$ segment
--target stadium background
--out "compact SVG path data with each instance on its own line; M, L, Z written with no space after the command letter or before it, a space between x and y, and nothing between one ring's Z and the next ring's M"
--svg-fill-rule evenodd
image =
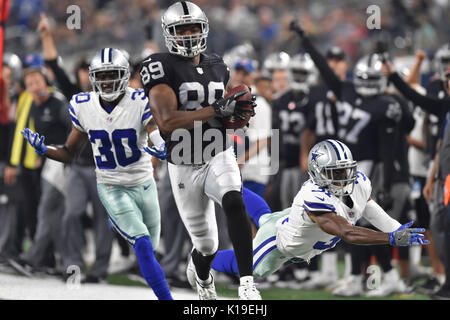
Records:
M425 84L434 71L432 59L437 49L448 40L450 32L450 4L448 0L365 1L341 0L308 1L292 0L193 0L206 12L210 25L210 33L208 39L208 51L225 55L233 48L244 43L251 43L255 49L251 56L261 65L267 55L274 52L284 51L292 55L298 52L299 43L292 40L288 26L293 17L299 17L306 32L314 38L314 42L322 53L334 44L343 49L348 57L351 69L359 57L375 50L375 41L382 39L389 44L389 51L393 57L412 56L417 49L424 50L428 56L423 69L422 80ZM45 12L51 22L52 34L64 67L70 73L75 63L81 57L88 58L101 47L116 47L128 51L131 62L138 62L151 51L165 50L160 23L160 14L175 1L138 0L134 1L119 0L75 1L81 10L81 29L69 30L65 25L70 14L65 11L74 1L58 0L17 0L11 2L9 19L5 27L4 50L15 53L22 58L31 53L41 53L41 44L39 34L36 30L40 12ZM277 299L336 299L328 291L298 291L290 289L271 288L262 290L262 298ZM367 29L367 7L374 4L381 8L381 31ZM140 285L130 279L125 274L108 277L112 284ZM428 299L427 295L415 294L390 297L394 299ZM233 296L235 292L218 283L218 295ZM343 274L343 263L340 259L340 273Z

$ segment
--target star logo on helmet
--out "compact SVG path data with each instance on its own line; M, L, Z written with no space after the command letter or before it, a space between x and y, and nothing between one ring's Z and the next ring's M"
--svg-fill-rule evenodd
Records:
M322 155L321 153L313 152L312 155L311 159L312 161L316 161L317 158Z

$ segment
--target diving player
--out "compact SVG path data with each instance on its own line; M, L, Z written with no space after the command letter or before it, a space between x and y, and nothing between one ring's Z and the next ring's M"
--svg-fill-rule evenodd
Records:
M153 176L153 169L149 153L159 157L164 154L164 143L157 143L157 132L150 120L152 119L149 104L143 90L137 90L127 87L130 74L128 61L120 50L112 48L104 48L93 57L89 69L89 75L94 91L75 94L69 104L69 113L73 124L71 132L64 145L44 145L44 138L26 128L22 133L38 154L60 162L69 163L75 159L87 141L91 141L96 167L97 187L100 199L107 210L111 224L115 230L133 246L143 275L149 285L160 300L172 299L164 274L154 255L154 249L158 246L160 235L160 212L156 186ZM148 136L156 144L151 149L147 145Z
M308 157L308 172L310 179L306 181L294 199L291 207L279 212L272 213L262 198L244 189L244 197L249 213L259 228L253 242L253 276L265 277L276 271L288 260L309 262L313 257L335 246L340 239L354 244L365 245L388 244L395 246L410 246L414 244L428 244L421 233L426 229L410 228L412 222L402 225L388 215L370 196L372 187L369 179L361 172L356 170L357 164L347 146L336 140L326 140L316 144L311 150ZM212 265L213 269L227 273L237 273L233 250L219 251ZM365 218L382 232L355 226L361 217Z
M188 265L187 274L190 284L198 290L200 300L216 300L216 294L213 276L210 272L211 264L218 249L218 233L214 207L214 201L222 206L227 217L229 236L235 250L240 277L239 298L261 300L260 294L253 283L252 268L252 247L251 228L242 197L242 182L239 169L232 146L228 147L225 131L220 117L234 115L242 118L245 112L240 104L250 104L254 101L235 102L237 98L243 95L245 90L223 99L229 76L229 70L220 56L213 54L205 54L209 25L205 13L195 4L185 1L180 1L170 6L162 16L163 33L169 53L160 53L152 54L143 61L140 73L145 92L149 98L151 111L167 146L168 171L174 196L180 215L193 243L193 249ZM218 148L209 146L214 142L215 147L221 140L222 146ZM214 136L206 137L214 131Z

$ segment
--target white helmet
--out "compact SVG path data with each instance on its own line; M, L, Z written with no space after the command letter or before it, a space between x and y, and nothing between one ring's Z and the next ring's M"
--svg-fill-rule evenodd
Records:
M185 57L192 58L205 51L207 47L206 42L209 30L208 20L204 12L194 3L186 1L180 1L170 6L166 11L162 17L162 27L166 45L170 53L176 54ZM192 24L198 24L202 30L199 34L185 35L177 35L176 27L182 25L189 25Z
M97 52L91 62L89 69L89 78L95 91L97 91L102 98L107 101L112 101L118 98L123 93L124 93L128 85L128 81L130 77L129 63L123 51L115 48L103 48L101 51ZM117 72L114 79L102 79L101 74L105 72L113 72Z
M329 139L318 143L310 150L308 158L308 173L314 183L329 190L333 194L337 196L349 195L353 192L357 171L356 173L357 163L353 158L350 150L343 142Z

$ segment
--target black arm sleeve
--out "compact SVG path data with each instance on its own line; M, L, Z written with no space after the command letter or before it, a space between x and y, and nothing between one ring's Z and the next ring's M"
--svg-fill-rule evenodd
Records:
M316 66L319 70L324 81L330 90L332 90L335 95L339 100L341 98L341 94L342 82L334 72L329 66L326 60L317 50L313 45L308 37L304 36L302 42L303 46L305 50L309 53Z
M81 91L79 87L71 82L65 71L58 65L57 60L58 59L54 59L52 60L46 60L45 62L51 69L55 75L55 78L59 88L68 101L70 101L71 97L75 94L79 93Z
M394 73L389 76L389 79L393 82L395 86L407 99L411 100L414 104L419 106L427 112L434 114L440 118L444 116L446 112L450 109L450 103L449 99L437 99L430 96L425 96L420 94L409 86L397 73Z

